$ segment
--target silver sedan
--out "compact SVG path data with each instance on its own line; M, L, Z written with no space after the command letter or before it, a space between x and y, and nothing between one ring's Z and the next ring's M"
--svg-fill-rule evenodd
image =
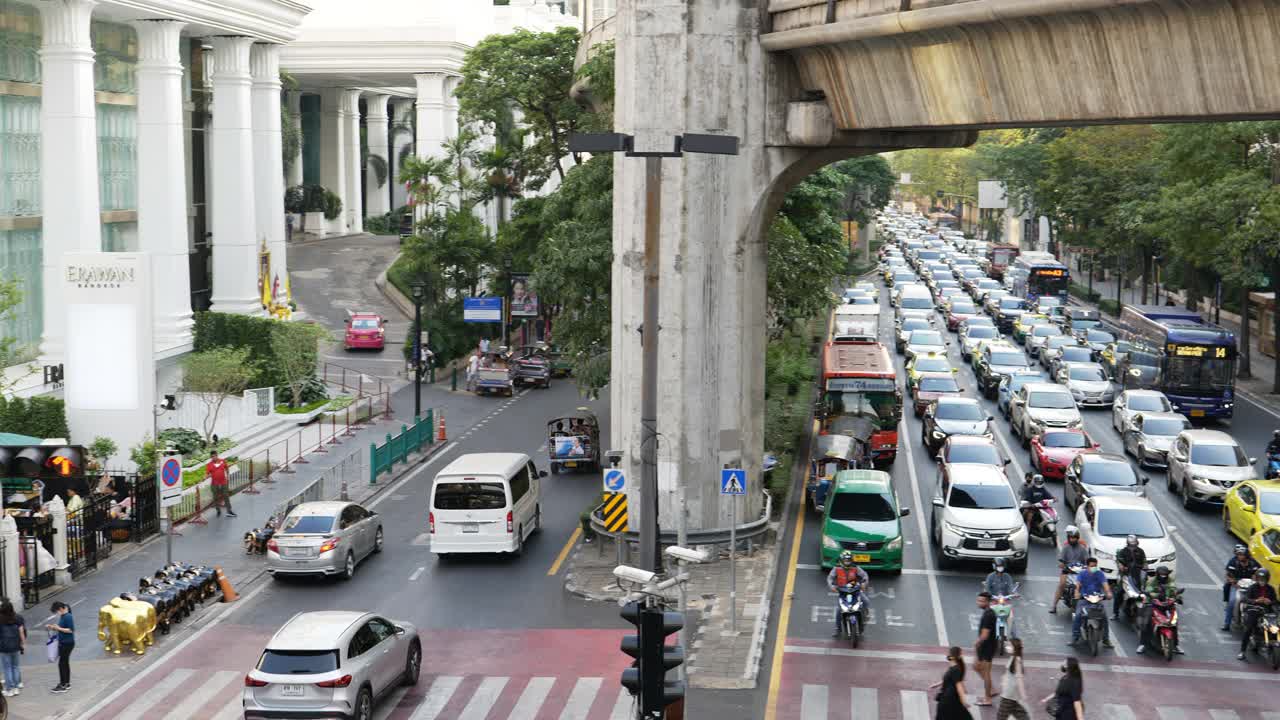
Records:
M266 571L275 577L286 575L337 575L349 580L354 574L357 563L372 554L381 552L384 536L380 515L355 503L342 501L305 502L291 510L272 539L268 543Z

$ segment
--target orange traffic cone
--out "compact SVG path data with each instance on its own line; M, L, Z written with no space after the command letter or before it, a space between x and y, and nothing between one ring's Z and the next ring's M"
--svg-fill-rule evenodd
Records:
M220 567L215 565L217 580L223 595L222 601L228 603L238 600L239 596L236 592Z
M446 424L444 415L442 411L438 426L437 442L445 442L447 438L446 431Z

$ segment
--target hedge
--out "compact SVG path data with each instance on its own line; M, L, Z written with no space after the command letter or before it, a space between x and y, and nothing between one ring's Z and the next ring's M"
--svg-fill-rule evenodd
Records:
M220 347L247 348L257 371L251 384L253 388L278 387L286 384L286 380L273 353L270 341L271 329L278 320L235 314L208 311L195 313L194 339L193 350L199 352Z
M20 397L6 398L0 395L0 431L26 435L43 439L52 438L70 438L63 399L46 396L38 396L26 399Z

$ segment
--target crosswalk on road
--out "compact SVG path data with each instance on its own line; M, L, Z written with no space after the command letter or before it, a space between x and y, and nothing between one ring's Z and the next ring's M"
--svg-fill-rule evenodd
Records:
M416 686L398 688L378 701L373 720L630 720L635 714L633 698L612 679L607 683L604 677L573 677L537 676L525 677L442 675L423 675ZM242 696L244 671L177 668L159 674L148 684L143 684L105 707L92 720L231 720L243 717Z

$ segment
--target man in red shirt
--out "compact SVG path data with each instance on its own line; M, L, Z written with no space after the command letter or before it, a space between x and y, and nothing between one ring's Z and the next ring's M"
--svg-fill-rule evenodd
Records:
M206 465L206 474L210 478L213 492L213 502L218 516L222 516L222 506L225 504L228 517L236 517L236 513L232 511L229 498L230 496L227 478L227 463L219 455L215 449Z

